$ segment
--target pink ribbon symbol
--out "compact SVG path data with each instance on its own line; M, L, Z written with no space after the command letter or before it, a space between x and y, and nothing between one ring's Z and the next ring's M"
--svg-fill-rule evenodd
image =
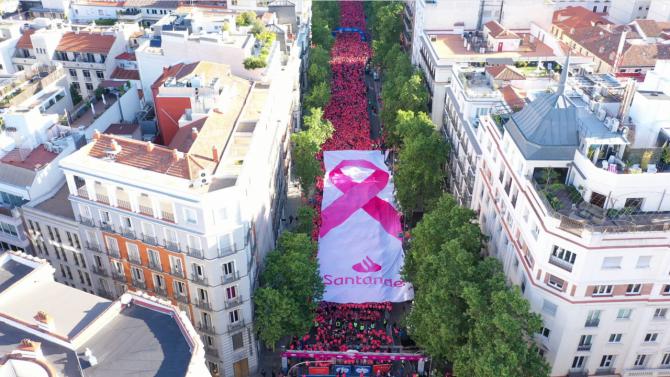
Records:
M381 224L384 230L396 239L400 239L401 231L399 213L392 205L377 196L386 186L389 180L389 174L367 160L343 160L329 174L329 179L343 194L321 212L322 223L320 230L320 237L324 237L329 231L345 222L357 209L362 209ZM343 173L342 168L351 166L370 169L374 172L359 184L351 178Z

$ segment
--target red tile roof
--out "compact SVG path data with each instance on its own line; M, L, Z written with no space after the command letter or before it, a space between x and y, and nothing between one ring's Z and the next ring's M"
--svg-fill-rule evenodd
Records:
M132 61L136 61L136 57L135 53L124 52L115 57L118 60L123 60Z
M34 34L35 30L36 29L28 29L23 32L23 33L19 39L15 47L17 48L26 49L32 49L33 47L32 42L30 37Z
M604 17L602 13L595 13L581 6L570 6L568 7L554 12L552 21L554 25L566 32L573 28L593 27L597 25L606 25L612 23Z
M501 25L496 21L492 20L483 25L489 30L490 36L496 39L516 39L521 38L517 34L508 30Z
M108 54L116 39L115 35L106 35L98 33L82 32L70 32L63 35L56 49L56 50L61 51L76 52L93 53Z
M512 87L512 86L508 85L501 88L500 91L503 96L504 101L506 102L509 107L516 111L520 110L524 107L526 102L522 96Z
M506 65L486 66L485 71L495 80L501 80L505 81L516 80L525 80L525 76L520 72L514 68Z
M112 79L119 80L140 80L139 70L128 70L120 68L115 68L111 76Z
M139 127L139 123L113 123L104 131L106 134L125 135L130 135L137 131Z
M21 152L17 149L12 150L1 159L0 162L22 168L32 170L38 170L48 164L56 158L59 154L48 151L41 145L40 146L32 150L27 156L21 157Z

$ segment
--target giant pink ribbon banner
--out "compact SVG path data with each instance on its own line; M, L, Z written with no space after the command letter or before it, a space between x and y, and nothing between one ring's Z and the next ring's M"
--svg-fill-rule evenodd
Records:
M282 357L321 360L329 360L333 359L344 360L361 360L384 361L417 361L426 359L425 355L406 353L381 353L377 352L373 353L351 352L339 352L317 351L287 351L282 353Z

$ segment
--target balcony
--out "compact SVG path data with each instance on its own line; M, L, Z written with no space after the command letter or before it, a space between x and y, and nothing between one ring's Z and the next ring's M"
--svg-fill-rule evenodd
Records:
M145 205L140 205L139 208L139 213L148 216L153 217L153 210L151 207L143 206Z
M198 284L203 285L208 285L208 281L207 277L198 275L193 273L191 274L191 278L190 280Z
M572 272L573 265L571 263L567 262L560 258L555 256L551 255L549 259L549 263L553 265L563 269L569 272Z
M104 267L100 266L92 265L91 268L92 272L95 274L107 277L109 277L109 273L108 272Z
M145 243L156 246L160 246L158 242L158 241L157 237L153 235L150 235L143 233L142 232L141 237L142 241Z
M129 259L130 263L138 265L142 265L142 263L141 258L137 255L128 254L128 261Z
M107 195L98 193L96 191L96 202L108 205L110 204L109 198Z
M154 292L158 295L165 297L169 296L168 295L166 287L160 287L154 284Z
M145 281L141 281L133 278L131 283L133 287L146 290L147 289L147 285Z
M102 249L100 245L96 244L86 241L85 244L86 249L99 253L103 253Z
M231 332L241 329L245 327L245 321L243 320L228 324L228 331Z
M160 262L160 261L149 259L148 264L149 268L151 269L159 272L163 272L162 266Z
M181 250L178 243L171 241L167 241L166 239L165 244L165 248L171 251L177 252L181 252Z
M203 332L214 335L216 335L215 327L213 325L206 323L199 322L197 326L197 330Z
M237 271L233 272L235 273L223 275L221 278L221 283L224 284L228 284L232 282L236 281L240 279L239 272Z
M77 195L80 197L87 199L89 199L88 191L85 185L81 187L77 188Z
M573 368L569 370L567 377L588 377L588 370L587 370L584 368Z
M101 222L99 227L103 230L109 232L114 232L114 229L112 224L105 222Z
M189 300L187 295L183 295L178 293L175 293L174 297L177 301L182 303L187 304L189 303Z
M219 258L231 255L235 253L236 253L236 251L234 245L230 245L225 247L220 247L216 250L218 250L218 256Z
M120 258L120 253L118 249L109 248L108 253L111 256L118 259Z
M218 351L216 348L208 346L205 346L205 353L210 356L217 357L218 359Z
M189 246L187 248L187 252L189 256L202 259L204 258L203 250L202 249Z
M591 344L581 344L577 346L577 351L590 351L592 346Z
M201 309L206 310L212 310L211 303L208 301L197 299L194 303L194 305Z
M113 295L111 293L104 289L100 288L101 289L97 289L96 294L99 296L112 300L114 299Z
M117 271L113 269L112 272L112 278L116 281L123 283L126 283L126 277L124 273L122 272Z
M93 219L85 217L81 216L83 217L80 217L80 223L86 226L91 227L95 227L96 225Z
M125 200L117 199L117 207L128 211L132 211L132 207L130 202Z
M242 304L243 300L242 301L242 296L238 296L233 298L232 298L225 301L225 307L226 309L230 309L238 306Z
M181 268L177 268L173 266L171 266L169 273L174 276L177 277L181 278L185 278L185 275L182 269Z
M123 228L120 229L120 234L124 236L126 238L133 239L137 239L137 237L136 232L132 229L123 227Z
M604 368L600 368L596 369L595 374L597 376L602 375L606 376L615 374L615 368L611 367L608 367Z
M163 220L168 222L175 223L175 220L174 213L165 211L161 211L161 217Z

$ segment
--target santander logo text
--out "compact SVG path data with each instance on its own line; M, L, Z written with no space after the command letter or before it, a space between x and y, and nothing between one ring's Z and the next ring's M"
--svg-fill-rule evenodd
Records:
M378 264L377 264L368 256L366 256L362 261L352 266L352 269L357 272L363 273L376 272L381 270L382 268L383 267Z

